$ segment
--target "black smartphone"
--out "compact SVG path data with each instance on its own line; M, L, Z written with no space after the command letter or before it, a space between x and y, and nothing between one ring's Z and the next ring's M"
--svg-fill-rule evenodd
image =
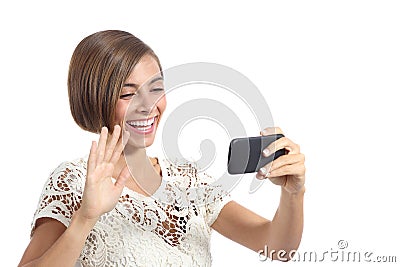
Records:
M229 148L228 159L228 174L240 174L257 172L260 168L279 157L286 154L286 149L281 149L272 154L265 158L262 154L263 149L264 149L272 143L285 135L281 134L274 134L272 135L252 137L236 138L231 140Z

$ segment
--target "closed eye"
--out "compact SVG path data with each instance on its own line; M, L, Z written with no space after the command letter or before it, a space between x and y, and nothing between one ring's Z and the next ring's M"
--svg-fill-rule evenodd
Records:
M124 94L120 96L120 99L128 99L134 96L135 95L137 94L135 93L130 93L128 94Z

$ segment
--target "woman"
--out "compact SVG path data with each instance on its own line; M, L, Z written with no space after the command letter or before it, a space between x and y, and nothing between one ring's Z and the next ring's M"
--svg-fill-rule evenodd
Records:
M289 154L280 157L257 173L257 178L270 180L281 187L281 198L279 206L272 221L263 218L230 199L229 195L212 186L208 176L196 171L196 167L191 165L175 165L168 160L148 157L145 148L153 143L158 124L166 107L161 66L157 56L146 44L131 34L123 31L103 31L91 35L82 40L75 50L71 60L68 78L68 86L71 112L75 121L82 129L100 134L98 143L93 141L89 157L62 163L50 176L44 188L32 224L31 240L20 262L20 266L101 266L208 266L212 263L209 247L211 229L257 252L268 246L268 250L284 250L288 254L283 258L289 259L289 252L298 248L303 230L303 202L305 174L304 155L300 153L299 146L286 137L280 139L264 151L268 154L283 148L287 149ZM187 190L198 185L206 186L205 194L198 197L199 203L183 204L182 195L167 203L151 196L164 191L170 194L183 187ZM268 128L261 132L265 135L281 132L279 128ZM167 176L176 177L168 182L161 179Z

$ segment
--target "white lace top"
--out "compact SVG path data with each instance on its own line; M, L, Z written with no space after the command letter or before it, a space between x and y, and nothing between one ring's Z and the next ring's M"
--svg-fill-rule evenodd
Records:
M211 226L216 219L223 206L230 200L230 196L218 186L212 184L212 178L205 173L198 172L195 165L188 163L174 163L164 158L158 158L163 177L161 186L151 197L142 195L125 187L117 205L113 210L101 216L90 233L78 260L77 266L128 266L211 266L210 243ZM32 234L37 219L44 217L54 218L68 227L73 213L79 208L85 183L87 159L82 158L69 162L63 162L52 172L43 189L32 223Z

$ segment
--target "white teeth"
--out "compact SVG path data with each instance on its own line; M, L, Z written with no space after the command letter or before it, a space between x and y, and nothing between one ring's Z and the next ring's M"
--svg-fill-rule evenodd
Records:
M135 128L141 131L145 131L151 128L151 126L146 126L148 127L137 127Z
M152 118L148 120L140 121L133 121L127 122L132 126L149 126L154 122L155 118L155 117Z

